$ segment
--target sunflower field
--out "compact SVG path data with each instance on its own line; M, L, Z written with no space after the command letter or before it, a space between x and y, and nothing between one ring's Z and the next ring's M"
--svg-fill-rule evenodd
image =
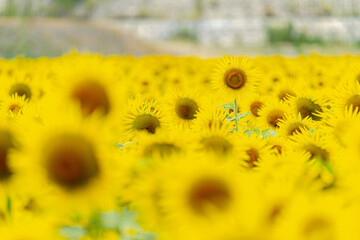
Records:
M108 56L72 52L57 58L49 58L0 60L0 240L7 240L169 240L295 240L299 239L313 240L360 239L360 72L358 56L346 55L333 57L315 55L287 58L279 56L250 58L239 56L227 56L216 59L203 59L191 57L150 56L146 57Z

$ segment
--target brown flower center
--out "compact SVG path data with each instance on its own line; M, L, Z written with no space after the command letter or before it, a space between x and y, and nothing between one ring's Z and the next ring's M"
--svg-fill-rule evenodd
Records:
M241 88L245 85L246 81L246 76L244 72L242 70L238 69L231 69L225 73L225 83L228 87L236 90Z
M330 157L329 156L329 152L321 148L314 144L309 144L305 146L304 149L311 154L311 155L310 159L314 159L317 158L324 162L328 162Z
M272 111L268 114L267 119L268 124L274 128L280 127L278 125L279 121L284 118L284 112L280 110L274 110Z
M105 115L109 113L110 109L110 102L106 91L103 86L95 82L88 81L90 82L84 82L77 85L74 89L72 93L72 98L79 101L83 113L86 117L96 110L101 111L101 113Z
M32 92L29 86L25 84L21 83L19 83L14 85L10 88L9 95L11 96L16 94L21 97L24 96L28 99L31 99L32 95Z
M62 135L50 140L45 149L45 167L49 178L55 183L69 189L73 189L81 187L85 185L99 174L99 169L98 160L92 144L82 137L74 135Z
M0 180L5 180L9 178L12 174L9 164L8 160L8 156L9 150L14 149L15 147L12 135L7 131L1 131L0 134Z
M193 100L188 98L181 98L176 101L175 111L176 113L179 118L187 120L191 120L196 118L196 114L198 111L198 107L197 103Z
M357 111L356 112L360 110L360 95L355 95L351 97L347 100L346 105L346 107L348 107L352 106L352 110L353 112Z
M21 107L15 104L14 104L10 106L9 109L12 113L16 114L20 112L21 108Z
M255 168L256 164L258 161L259 154L257 150L253 148L250 149L246 151L246 152L249 157L249 159L247 161L249 165L249 167L253 168L254 166Z
M215 153L224 154L228 153L233 147L231 143L225 138L221 136L210 136L210 137L203 138L201 142L206 150L209 150L215 152Z
M297 123L293 123L289 125L288 130L288 135L291 136L298 133L303 133L301 132L305 129L308 129L304 124L300 122L295 122Z
M272 149L276 149L279 154L283 153L282 152L282 147L279 145L274 145L270 148Z
M169 156L174 153L180 151L180 148L175 145L172 143L153 143L145 148L144 152L144 156L149 157L154 156L152 155L158 154L162 157L166 157Z
M142 130L146 130L148 133L153 134L155 133L157 128L160 127L160 121L154 116L150 114L144 114L136 117L132 124L134 129L142 131Z
M258 112L263 105L262 103L257 101L257 102L252 103L250 107L251 112L254 116L259 117L259 116Z
M205 215L209 207L214 208L219 211L223 211L226 210L231 200L230 192L228 188L225 183L218 179L213 178L209 177L210 178L205 178L196 182L194 186L190 189L189 196L189 204L193 211L201 215Z
M289 99L290 96L296 96L296 94L291 90L282 90L278 95L279 99L284 101Z
M321 117L317 116L316 113L320 113L322 112L322 108L317 104L315 104L312 100L305 98L299 98L297 101L297 110L301 115L302 118L310 117L315 121L320 121L321 119Z

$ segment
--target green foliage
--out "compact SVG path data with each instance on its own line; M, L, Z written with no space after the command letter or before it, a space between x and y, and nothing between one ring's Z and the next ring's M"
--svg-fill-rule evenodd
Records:
M49 13L50 16L68 16L72 14L73 10L77 5L82 4L86 1L84 0L54 0L51 6Z
M5 7L1 14L2 16L13 17L11 16L16 16L18 12L17 9L17 5L15 1L11 0L7 0L5 4Z
M192 42L197 42L198 40L198 38L195 30L190 28L191 27L185 26L180 26L177 30L172 36L171 38L177 40L182 40Z
M321 39L322 38L309 36L306 32L297 32L294 28L292 23L289 23L281 26L277 26L267 25L266 29L268 40L271 43L282 43L284 42L296 44L304 44L302 43L311 44L323 44L323 40Z
M85 236L88 235L96 239L100 239L105 230L109 230L118 232L122 240L152 240L156 239L155 234L143 230L136 220L137 218L137 213L128 209L124 207L121 212L117 211L113 211L98 213L96 213L90 218L88 226L84 227L80 226L65 226L60 229L59 232L61 235L70 240L78 240ZM133 234L128 234L130 229Z

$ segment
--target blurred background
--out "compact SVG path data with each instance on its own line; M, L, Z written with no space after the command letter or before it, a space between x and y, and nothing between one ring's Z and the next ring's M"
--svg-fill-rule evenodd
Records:
M330 54L360 53L360 0L166 0L0 0L0 57L11 58L20 55L30 57L62 55L72 49L95 52L104 54L157 55L169 54L174 55L197 55L203 57L209 57L227 54L256 55L264 55L281 54L290 56L309 53Z

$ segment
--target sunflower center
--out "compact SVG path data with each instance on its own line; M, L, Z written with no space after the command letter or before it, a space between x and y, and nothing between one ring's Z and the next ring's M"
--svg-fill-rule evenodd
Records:
M310 117L315 121L320 121L321 119L321 117L317 116L316 113L321 113L322 111L321 107L317 104L315 104L312 100L305 98L299 98L297 101L297 110L301 115L302 118Z
M196 114L198 111L198 107L197 103L193 100L188 98L180 98L182 99L178 99L176 103L175 109L177 116L181 118L181 119L190 120L194 119L196 118Z
M94 112L96 110L100 110L103 115L109 114L110 108L110 102L106 91L103 86L95 82L84 82L77 85L74 89L72 93L72 98L79 101L83 114L87 116Z
M251 166L251 168L256 166L256 164L258 161L259 154L257 150L253 148L250 149L246 151L246 152L249 157L249 159L247 161L249 165L250 168Z
M285 90L281 91L278 95L278 96L280 100L284 100L284 101L289 99L290 96L296 96L294 92L290 90Z
M273 111L269 113L267 117L267 121L271 127L272 126L273 128L277 128L278 126L279 121L284 118L284 112L280 110L273 110Z
M261 102L255 102L251 104L250 108L251 112L254 116L259 117L259 116L258 112L263 105Z
M150 114L145 114L137 116L133 122L133 128L140 131L145 130L149 133L152 134L154 134L155 133L157 128L160 127L160 121L154 116Z
M24 96L28 99L31 99L32 95L32 93L30 87L28 85L21 83L19 83L14 85L10 88L9 95L11 96L16 94L21 97Z
M13 143L13 139L10 133L6 131L2 131L1 133L0 131L0 180L5 180L9 178L12 174L11 169L10 171L8 160L8 156L9 150L14 149L15 147Z
M217 179L211 178L207 178L197 181L190 191L189 196L189 200L190 206L193 210L195 212L204 216L209 208L214 208L220 211L226 210L229 204L231 199L230 192L227 186L221 181Z
M223 126L223 122L221 120L211 119L210 119L208 123L208 125L209 129L213 128L214 126L214 128L219 127L221 128Z
M227 71L225 75L225 84L230 88L235 89L239 89L243 87L246 81L246 76L244 72L242 70L238 69L232 69L228 71Z
M309 144L305 146L305 150L311 154L311 158L309 159L313 159L317 158L324 162L328 162L329 160L329 152L313 144Z
M276 149L276 150L280 155L282 152L282 147L279 145L274 145L270 148L272 149Z
M20 112L21 108L21 107L15 104L14 104L10 106L9 109L12 113L16 114Z
M149 157L155 155L153 154L158 154L162 157L170 156L172 154L179 151L181 149L172 143L153 143L145 148L144 152L144 156Z
M204 138L201 142L206 150L208 150L221 154L225 154L229 152L232 148L233 147L231 143L228 140L221 136L209 136L211 137Z
M348 107L352 106L352 110L353 112L357 111L356 112L360 110L360 95L355 95L351 97L347 100L346 107Z
M302 133L303 129L307 129L307 127L302 123L299 122L291 124L288 128L288 135L291 136L298 133Z
M86 185L89 181L97 176L99 172L98 160L93 147L88 141L80 136L64 135L63 136L59 136L51 140L45 150L45 165L49 178L55 183L68 189L74 189Z
M271 221L271 223L275 221L283 211L284 207L282 204L278 203L274 205L270 210L269 214L269 218L268 219L270 223Z

